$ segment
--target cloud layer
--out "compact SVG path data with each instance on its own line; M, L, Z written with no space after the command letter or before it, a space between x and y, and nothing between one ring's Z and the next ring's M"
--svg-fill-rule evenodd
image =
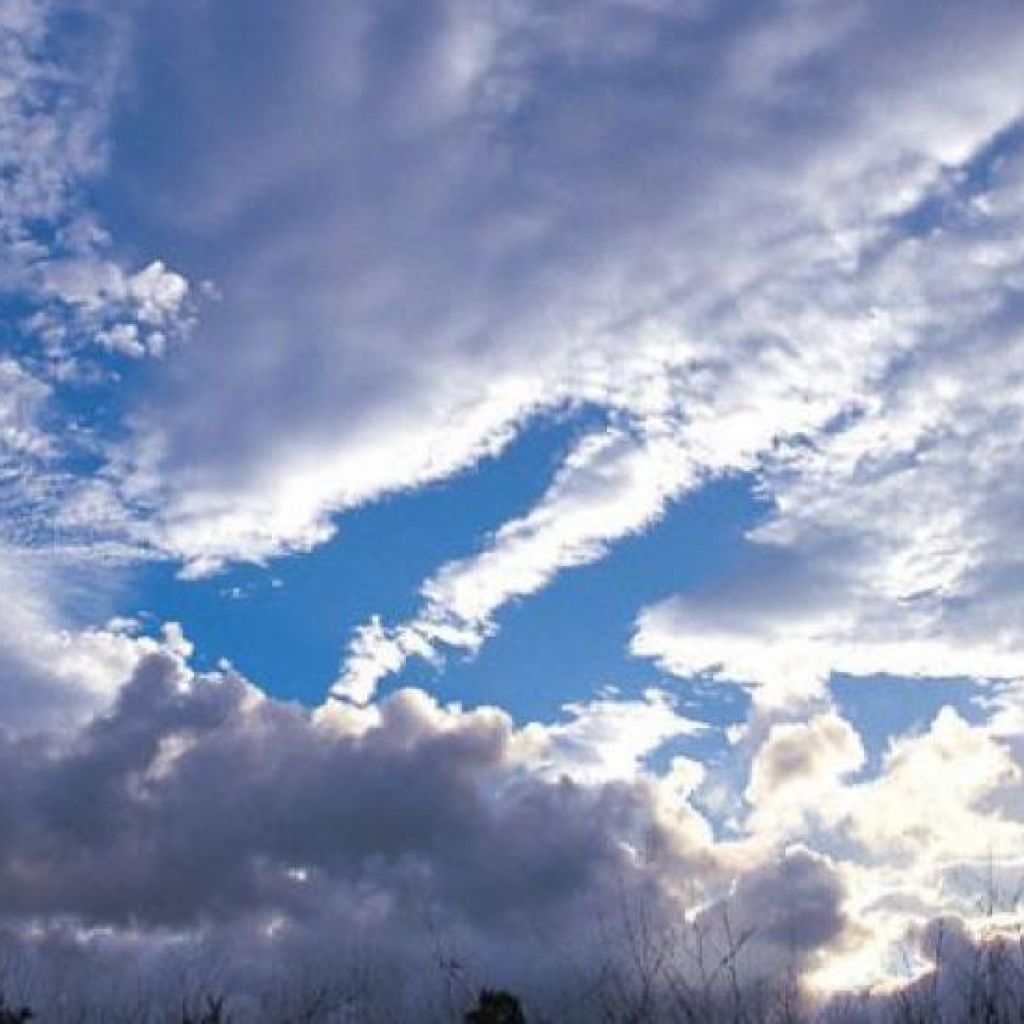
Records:
M903 943L916 970L935 966L934 920L953 914L960 956L991 942L966 879L983 864L1010 875L1022 848L1023 515L1024 12L1015 0L882 3L599 0L590 4L452 0L331 4L245 0L115 4L0 1L0 589L0 760L0 920L12 944L55 964L84 955L151 963L164 979L173 950L232 949L240 974L344 946L354 923L388 965L437 958L437 936L474 952L482 972L549 992L567 968L537 959L535 933L597 970L610 934L593 926L613 906L652 905L663 919L749 935L755 962L794 965L809 984L840 988L888 975ZM580 428L535 502L425 575L408 615L382 609L339 645L339 681L322 708L291 706L227 669L198 673L178 626L151 636L117 604L125 564L171 561L184 580L318 549L356 508L455 477L551 415ZM765 511L726 572L635 611L630 653L667 676L752 691L750 719L727 733L687 715L665 681L629 698L610 689L567 705L558 721L517 723L506 710L445 705L421 690L380 691L409 661L476 652L502 625L504 611L649 527L712 481L743 475ZM854 726L829 687L834 674L972 681L978 698L880 738ZM671 746L715 733L728 757L703 764Z

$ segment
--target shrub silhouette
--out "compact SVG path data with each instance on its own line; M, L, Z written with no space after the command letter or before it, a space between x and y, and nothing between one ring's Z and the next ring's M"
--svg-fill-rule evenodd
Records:
M0 992L0 1024L24 1024L29 1021L34 1019L35 1015L31 1009L26 1006L16 1008L7 1004L6 997Z
M492 990L484 988L480 993L477 1007L467 1012L464 1019L467 1024L527 1024L518 998L510 993L502 990Z
M228 1019L224 1012L224 998L207 997L205 1001L205 1007L193 1013L183 1008L182 1017L182 1024L228 1024ZM8 1024L1 1017L0 1024Z

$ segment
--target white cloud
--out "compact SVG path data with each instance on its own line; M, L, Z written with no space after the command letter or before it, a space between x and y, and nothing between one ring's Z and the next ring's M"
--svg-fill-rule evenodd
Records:
M163 325L179 313L188 294L189 286L184 277L168 269L161 260L156 260L129 277L127 284L127 293L130 300L137 307L139 318L147 324Z
M161 60L138 70L137 103L172 93L159 160L130 155L119 167L125 186L156 197L148 215L172 219L217 270L223 301L204 311L200 343L176 357L169 390L150 392L131 418L132 439L108 451L109 499L135 511L123 538L181 559L187 576L313 547L333 535L335 512L441 478L499 449L534 415L568 403L602 407L615 425L582 441L536 507L424 582L421 614L379 636L389 656L481 642L501 608L658 518L668 503L717 473L754 470L779 513L757 540L791 548L848 505L850 445L901 458L900 431L926 431L957 410L940 389L930 424L910 421L917 370L955 346L980 353L1002 330L992 320L1019 273L1013 146L988 182L970 169L1020 112L1011 83L1020 69L1016 12L1004 4L982 13L950 8L941 31L930 19L920 32L879 4L839 15L808 5L730 21L710 7L603 7L589 19L530 6L485 15L453 0L428 14L414 48L392 54L361 17L337 11L296 15L294 51L264 25L270 8L252 13L257 66L282 66L295 87L281 100L256 81L243 99L261 118L232 117L232 53L196 74L173 40L190 38L199 10L143 14L133 39L161 38ZM132 275L103 253L98 233L80 226L73 235L89 242L43 260L47 287L96 323L99 343L122 354L164 353L168 322L188 315L188 283L157 260ZM926 671L939 661L984 674L1016 665L1013 643L926 636L918 600L910 630L865 643L864 614L833 610L796 625L769 672L809 695L836 660L846 632L857 638L840 660L858 670ZM872 548L901 579L883 588L900 599L943 582L967 552L958 523L895 522ZM45 7L32 4L13 16L23 84L44 71ZM720 651L664 653L681 671L727 662L752 677L757 653L716 627ZM121 51L76 109L89 125L74 137L96 141ZM575 82L618 82L615 101L593 108ZM365 695L373 688L372 654L361 640L358 682L341 682ZM92 145L61 182L96 173L102 147ZM932 203L943 226L915 228L918 203ZM65 209L71 192L54 184L47 209ZM659 655L650 619L637 650ZM623 40L612 51L586 43L599 37ZM8 116L22 128L26 109L20 98ZM949 482L929 467L933 494ZM876 487L880 505L904 504ZM829 525L841 538L861 527ZM888 408L902 390L904 412Z
M181 86L181 121L167 124L168 167L138 166L139 186L154 176L188 215L195 243L216 246L225 301L201 330L218 341L188 354L188 392L148 414L123 470L158 520L157 542L201 572L227 561L307 548L327 536L332 512L446 475L492 451L531 415L569 400L609 407L657 445L674 445L690 479L734 468L753 469L781 438L810 435L869 396L893 361L918 344L928 309L905 281L884 280L870 270L876 246L889 244L892 219L938 188L1019 113L1010 82L1020 64L1012 10L1003 6L985 16L950 9L947 27L913 31L879 4L842 19L808 7L772 11L753 24L720 18L712 8L633 11L615 4L587 18L524 7L487 18L456 2L438 5L413 49L390 66L354 14L309 15L294 26L307 52L288 105L257 92L245 98L266 114L257 121L229 118L220 104L231 63L179 82L169 57L151 87ZM581 76L620 83L616 100L594 108L573 86ZM532 573L539 582L579 560L554 543ZM291 58L259 30L263 9L254 16L254 42L270 65ZM306 203L307 182L339 165L345 179ZM183 126L205 116L212 148L190 149ZM630 44L611 50L585 44L599 23ZM495 575L498 548L466 563ZM350 54L344 75L321 53L329 38L332 52ZM607 536L583 540L597 549L622 533L612 516ZM339 120L349 126L343 141L315 126ZM187 38L195 13L166 15ZM294 198L287 218L268 217L282 195ZM447 76L457 67L471 67L454 90ZM966 49L950 49L951 25Z
M44 457L52 450L52 440L40 423L41 412L50 394L50 387L43 381L35 377L13 358L1 357L0 362L0 452L5 474L16 471L17 462L24 458Z
M4 176L0 199L0 296L28 305L32 312L24 316L24 331L45 350L51 363L67 360L97 339L105 348L135 357L152 350L152 342L136 343L127 336L136 324L115 322L129 315L144 325L159 325L175 335L185 330L186 280L157 261L130 275L118 260L112 241L89 206L84 189L104 171L109 150L105 136L111 106L123 72L126 37L122 6L82 3L76 9L80 31L91 39L88 47L68 47L59 27L67 6L58 0L8 0L0 10L0 150L4 155Z
M753 809L747 828L756 833L770 833L778 829L798 836L806 826L808 817L841 796L846 777L863 766L866 758L861 739L851 725L832 710L813 716L804 722L773 723L751 762L749 783L744 794Z
M562 709L569 717L568 721L548 724L531 722L522 728L519 754L533 769L592 783L617 779L626 780L634 778L644 770L647 757L672 739L704 733L707 727L679 713L670 694L649 688L640 699L628 700L611 693L590 702L568 704ZM680 759L675 766L677 782L684 778L687 764ZM689 795L700 776L691 779L684 795Z
M927 732L897 740L891 747L879 778L852 789L844 798L850 816L852 835L874 855L890 859L926 874L937 865L1018 855L1024 831L1021 821L1004 820L982 806L985 799L1001 788L1020 782L1021 770L1004 744L991 737L984 726L972 726L948 706L938 714Z
M879 256L871 273L889 293L887 321L914 325L913 342L874 386L854 396L846 414L825 430L781 446L764 459L760 485L773 502L769 516L748 538L756 555L757 580L737 577L712 592L687 594L643 612L632 648L682 676L710 671L725 679L765 686L758 699L769 704L815 695L831 672L917 676L1017 677L1024 674L1024 649L1015 579L1019 575L1020 489L1015 450L1024 415L1024 346L1014 311L1022 272L1020 159L1015 150L997 159L982 203L972 194L945 197L945 224L918 238L899 240Z
M74 728L95 713L108 707L143 658L161 650L181 659L192 652L175 624L168 625L160 639L137 635L130 623L113 622L107 625L90 627L75 621L65 606L73 601L78 584L74 579L83 569L70 561L0 545L0 582L5 598L0 614L0 710L6 731L13 734L56 728ZM102 585L95 572L89 569L90 587Z
M743 822L742 859L763 859L765 851L800 842L832 857L848 889L847 911L860 929L842 949L835 950L815 966L809 980L827 989L852 988L889 982L901 973L901 955L913 930L946 913L959 913L972 930L991 925L985 898L997 898L1004 878L1018 879L1024 826L1018 812L1022 773L1020 757L999 733L997 718L971 725L951 707L944 707L926 729L892 737L880 765L865 773L865 752L860 735L832 709L804 721L772 724L753 752L745 795L749 808Z
M140 358L146 354L146 347L140 339L137 325L130 323L119 323L100 333L97 337L100 344L111 351L133 358Z
M134 276L123 269L111 242L91 211L83 189L105 168L107 118L125 41L119 9L86 3L75 7L79 30L96 45L68 47L58 28L67 13L66 5L45 0L8 0L0 5L0 279L0 298L5 320L4 354L0 354L0 574L8 597L0 616L5 714L13 724L42 723L64 716L73 719L108 698L138 657L129 638L69 625L63 604L83 563L138 553L138 537L125 528L129 514L109 478L82 471L103 458L84 408L103 404L93 395L66 403L66 389L104 377L93 356L102 348L134 357L154 353L184 328L185 280L156 261ZM159 325L163 336L139 329Z

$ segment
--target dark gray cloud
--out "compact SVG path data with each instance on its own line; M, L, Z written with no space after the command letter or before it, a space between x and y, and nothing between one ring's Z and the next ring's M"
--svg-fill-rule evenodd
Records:
M421 693L401 692L379 707L379 722L355 731L316 721L308 709L268 699L235 675L191 676L176 659L162 654L145 657L109 712L75 733L0 740L0 917L14 932L38 921L100 954L113 935L135 935L140 953L176 933L193 945L208 942L240 964L258 947L275 962L288 951L310 955L320 945L344 945L355 929L366 943L382 949L382 959L429 949L431 921L447 938L461 937L467 958L522 974L541 934L556 937L592 957L596 954L589 918L624 885L653 884L659 900L671 900L668 874L706 872L707 851L685 848L644 779L589 787L540 777L510 758L511 721L497 712L444 713ZM626 842L658 853L656 865L641 871L627 851Z
M157 656L144 660L109 716L96 720L57 752L34 740L11 740L2 750L8 792L3 800L6 909L9 913L70 912L89 922L178 926L285 904L298 897L287 872L301 868L328 882L411 882L422 865L446 901L457 900L469 916L537 913L584 890L594 873L620 862L601 822L629 793L590 796L569 786L538 787L503 779L507 722L469 719L449 732L437 733L401 695L386 709L381 726L362 738L345 738L313 725L304 709L265 700L246 706L254 697L245 683L231 676L185 683L169 660ZM486 789L501 782L510 788L492 808ZM539 826L549 817L560 822L557 838ZM503 859L487 855L503 848Z
M845 886L834 864L806 849L796 848L786 852L777 862L770 863L747 874L740 880L728 909L738 934L748 932L761 943L774 947L776 956L789 959L795 964L837 942L849 927L843 908L846 895Z
M111 710L74 732L0 738L0 916L8 945L45 978L62 969L74 975L76 989L91 997L115 998L104 982L112 972L164 990L203 979L251 994L284 978L344 978L358 967L401 974L413 988L443 981L437 958L458 960L458 983L497 978L545 998L586 978L595 979L636 940L629 923L637 910L667 938L682 926L685 900L720 890L734 872L690 824L693 813L678 796L673 808L653 776L584 785L537 770L515 753L516 729L500 711L444 711L418 691L401 691L373 708L320 713L268 698L235 674L193 675L174 655L145 655ZM843 890L829 862L806 851L793 851L778 862L743 873L729 909L737 932L750 930L749 963L766 970L784 955L803 965L844 932ZM721 921L711 909L700 925L722 943ZM690 970L681 945L674 955L680 970Z

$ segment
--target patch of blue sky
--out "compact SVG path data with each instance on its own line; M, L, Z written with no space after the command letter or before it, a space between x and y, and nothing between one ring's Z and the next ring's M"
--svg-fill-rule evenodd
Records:
M942 182L939 187L925 196L909 210L898 216L894 221L895 237L924 236L962 222L968 202L990 190L996 181L999 169L1006 157L1024 145L1024 123L1019 122L997 134L966 163L958 172Z
M867 760L861 774L872 777L880 769L893 737L926 731L943 706L952 706L968 723L977 724L985 720L988 712L978 704L979 688L977 681L961 678L952 679L904 678L883 674L866 677L855 677L835 673L830 682L831 692L840 712L858 732L864 745Z
M178 620L197 647L196 665L207 669L223 657L276 696L319 704L337 674L341 657L354 629L377 613L386 622L397 622L413 614L419 605L419 585L441 564L475 549L489 532L526 510L542 495L559 463L579 435L595 424L597 414L586 409L537 420L495 457L486 460L446 482L391 497L341 516L336 537L310 552L277 559L267 566L237 565L197 582L177 579L177 565L166 563L138 567L128 599L155 622Z
M102 351L98 346L90 346L88 337L75 340L84 346L75 353L75 371L58 370L58 363L65 358L46 348L32 322L39 315L51 320L55 329L74 333L77 329L73 317L56 304L24 292L0 295L0 356L12 357L28 372L51 385L50 401L40 410L41 426L50 431L61 444L62 468L73 473L86 474L99 468L104 460L96 448L100 439L113 439L123 430L125 413L136 399L136 388L151 372L144 364ZM79 346L73 343L68 351L75 351Z
M596 415L585 413L538 421L500 455L445 483L385 500L341 517L337 538L310 553L279 559L267 567L237 566L198 582L179 580L171 563L139 567L130 601L154 621L176 620L196 646L196 666L209 669L222 657L277 696L312 703L322 701L352 630L375 613L391 624L413 616L419 605L418 585L442 563L474 549L491 530L530 507L542 493L565 452ZM675 506L647 532L620 542L600 562L563 573L543 592L510 606L498 616L498 631L473 658L450 657L438 670L418 659L383 684L382 695L406 685L423 686L445 702L501 705L519 721L556 719L567 702L592 700L611 687L622 698L638 697L650 685L675 692L681 712L719 728L713 732L666 745L651 761L660 764L679 751L712 762L725 755L720 728L743 720L749 701L741 689L704 680L680 681L627 653L635 615L645 605L690 587L698 587L728 573L744 543L743 534L760 519L765 507L750 478L739 476L718 480Z
M755 494L752 478L738 475L707 483L700 491L673 505L662 519L642 533L620 541L599 561L561 573L542 593L512 604L497 616L498 631L474 657L452 660L432 684L439 693L453 698L470 692L473 703L495 703L528 717L546 717L564 702L590 699L599 688L615 686L624 694L635 694L652 685L679 686L649 663L629 656L628 647L637 613L645 606L677 593L705 585L729 574L746 542L743 535L763 516L765 505ZM708 684L696 683L685 699L699 701ZM429 678L422 663L412 663L406 674Z
M566 703L592 701L608 691L620 699L637 699L651 686L674 694L679 713L709 726L708 731L671 740L649 755L648 766L662 771L673 756L681 754L713 766L730 757L724 729L745 720L750 702L748 693L740 687L705 679L680 680L628 652L638 610L670 595L706 586L728 575L749 545L743 535L763 517L767 506L757 493L752 476L737 475L709 482L702 490L673 505L663 519L644 532L618 542L600 561L562 573L543 592L512 604L497 616L497 631L473 657L453 658L436 670L416 659L384 686L420 685L437 694L441 700L501 706L519 721L555 721Z

